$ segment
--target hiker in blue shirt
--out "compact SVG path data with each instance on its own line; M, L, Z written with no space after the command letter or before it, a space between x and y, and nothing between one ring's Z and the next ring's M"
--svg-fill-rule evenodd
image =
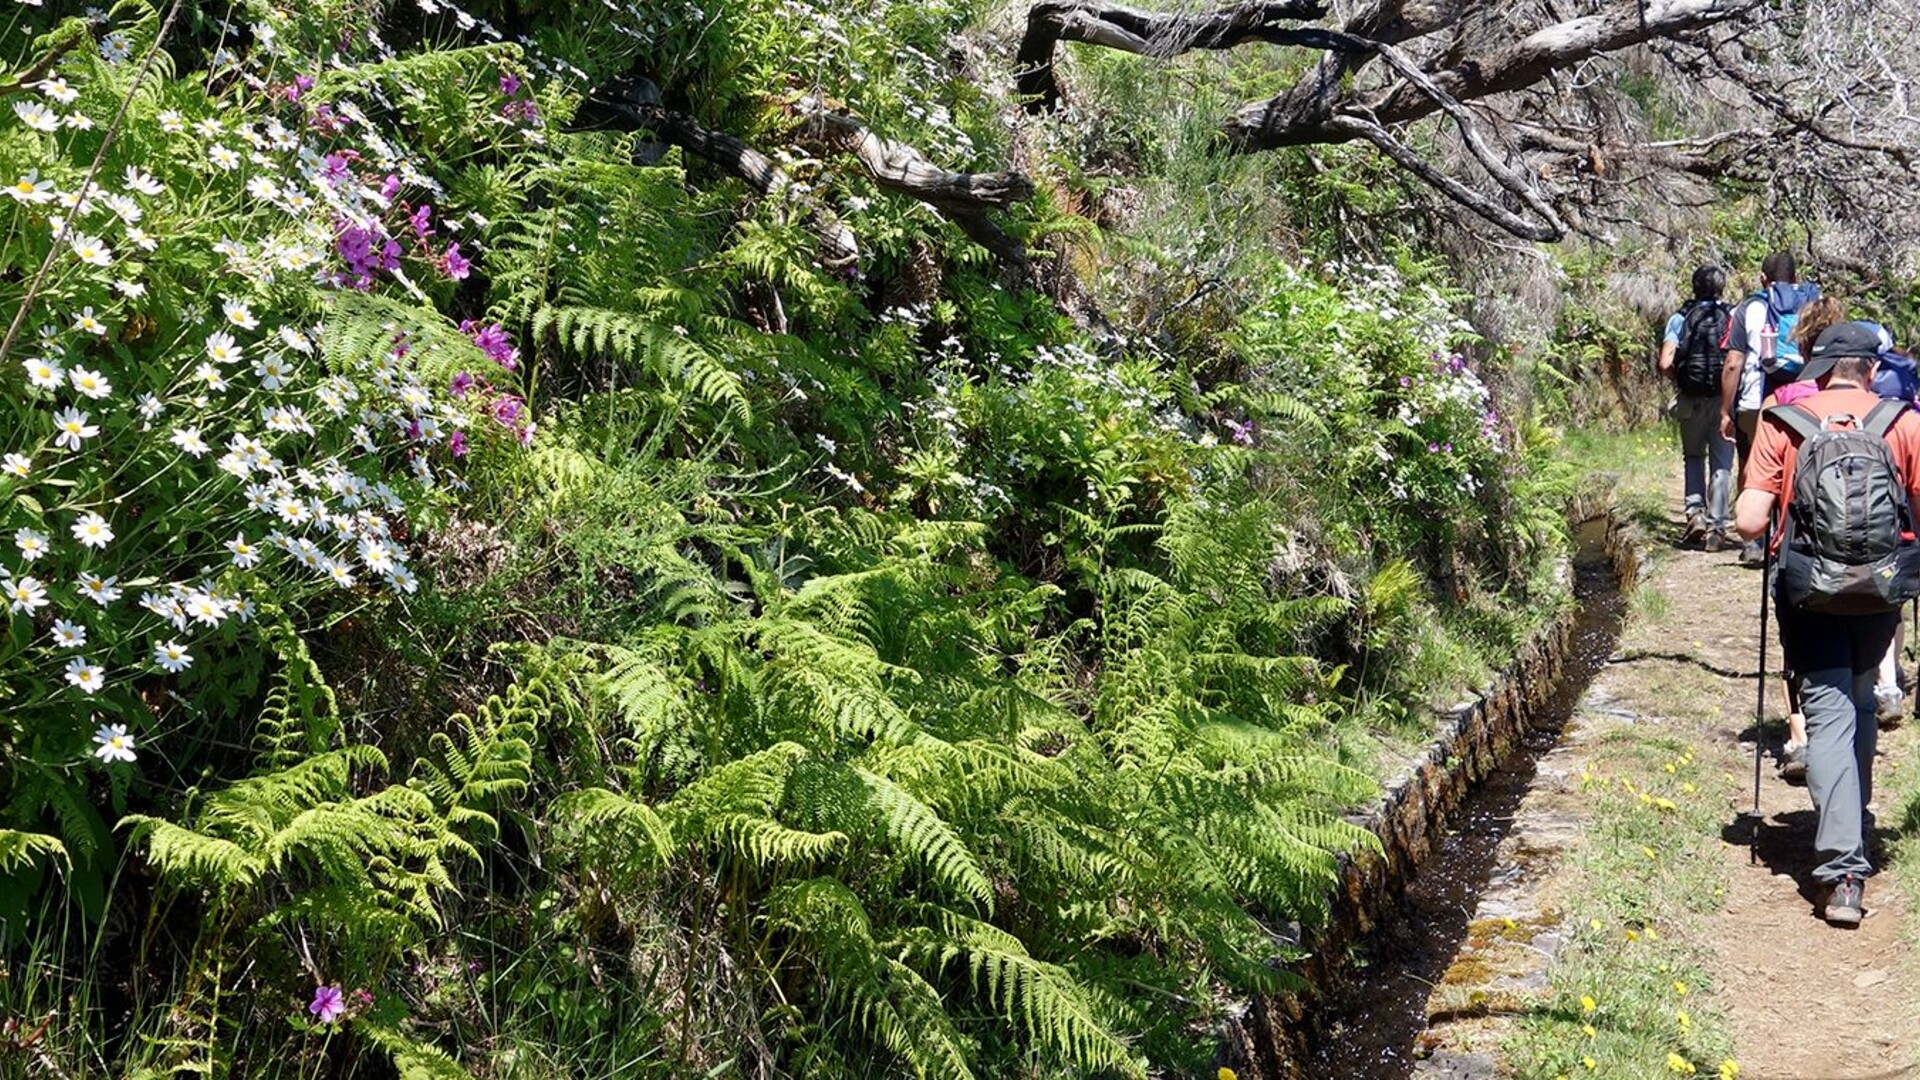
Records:
M1736 306L1729 324L1722 378L1721 433L1735 441L1742 477L1745 471L1765 397L1798 380L1803 360L1794 333L1800 310L1821 294L1818 285L1798 283L1796 261L1791 252L1783 250L1769 254L1763 262L1759 289ZM1739 558L1743 565L1758 567L1765 561L1758 541L1744 545Z
M1731 312L1721 299L1727 279L1724 270L1712 265L1699 267L1692 276L1692 299L1668 319L1658 360L1659 373L1674 382L1677 393L1670 410L1679 427L1684 463L1684 527L1679 543L1701 542L1707 552L1719 551L1727 541L1734 443L1720 431L1721 401L1726 339Z

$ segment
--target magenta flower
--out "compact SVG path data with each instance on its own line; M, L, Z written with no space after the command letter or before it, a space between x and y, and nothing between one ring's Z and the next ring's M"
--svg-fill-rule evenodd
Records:
M500 76L499 83L500 92L504 95L511 97L517 94L521 87L521 80L514 75L508 74Z
M517 349L512 346L511 340L502 326L496 322L483 327L474 320L465 320L460 325L461 331L469 336L480 350L506 370L515 370L517 366Z
M348 155L338 152L326 154L323 159L320 174L321 179L330 186L337 186L350 177Z
M461 253L459 242L454 242L448 248L443 259L443 265L449 278L456 281L463 280L468 277L471 271L471 261Z
M1254 442L1254 425L1250 422L1245 422L1229 419L1224 422L1232 434L1232 440L1237 444L1244 446L1252 446Z
M523 402L517 397L509 395L500 398L495 404L493 410L494 419L504 426L512 427L517 425L523 414Z
M467 437L464 431L454 431L449 438L448 446L453 458L463 458L468 452Z
M338 986L322 985L316 987L308 1011L318 1018L322 1024L331 1024L344 1013L345 1007L342 990Z
M418 238L424 239L432 235L434 231L430 220L432 212L432 204L422 204L409 217L409 223Z
M462 398L475 387L477 381L471 373L464 371L460 371L452 379L450 385L450 392L457 398Z
M389 174L384 179L380 191L381 199L391 201L398 193L401 187L401 180L396 174Z
M290 102L298 102L302 95L313 87L315 81L310 77L300 74L284 90L284 97Z

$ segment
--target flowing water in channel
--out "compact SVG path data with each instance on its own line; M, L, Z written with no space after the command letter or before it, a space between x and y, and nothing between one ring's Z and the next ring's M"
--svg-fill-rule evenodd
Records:
M1310 1020L1315 1025L1313 1077L1406 1080L1415 1068L1414 1042L1426 1026L1426 1004L1431 987L1442 977L1464 942L1480 896L1495 873L1509 874L1524 869L1497 865L1497 850L1511 829L1514 814L1534 779L1539 758L1559 742L1576 706L1618 641L1625 607L1617 576L1606 554L1606 521L1597 518L1576 530L1575 593L1579 606L1561 682L1548 702L1532 716L1518 753L1466 794L1426 863L1422 865L1395 906L1361 943L1348 984L1335 999L1324 1001Z

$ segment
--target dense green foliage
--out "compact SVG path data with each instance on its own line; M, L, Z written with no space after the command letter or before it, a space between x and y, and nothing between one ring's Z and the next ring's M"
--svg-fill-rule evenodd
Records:
M49 548L3 559L10 589L37 574L48 596L14 603L4 667L0 1013L38 1031L30 1052L67 1075L740 1076L1184 1075L1205 1065L1236 1002L1287 986L1300 923L1319 917L1341 856L1371 842L1343 817L1376 791L1375 739L1420 730L1422 706L1484 672L1551 605L1566 480L1544 428L1506 414L1445 272L1381 229L1379 262L1321 260L1346 242L1287 215L1381 200L1365 183L1288 159L1227 170L1199 142L1070 148L1065 127L1012 132L954 47L987 14L962 4L648 3L551 17L522 45L448 5L328 4L179 17L127 0L90 22L28 8L11 46L0 168L24 178L9 205L0 298L29 312L9 359L54 363L65 376L10 383L8 522ZM769 197L637 134L568 130L589 84L638 69L702 121L780 145L804 88L957 169L1048 145L1038 196L1006 216L1008 231L1112 296L1116 331L1094 332L923 204L884 192L840 154L790 161L791 188ZM1156 219L1130 230L1095 209L1116 194L1087 164L1107 153L1154 173ZM821 265L807 215L830 204L866 248L853 275ZM120 200L143 168L159 189L131 211L78 204L97 153L96 198ZM58 409L92 408L99 436L55 446ZM1288 250L1227 245L1206 229L1294 231ZM79 574L119 577L120 599L89 604ZM111 536L98 545L67 529L96 511ZM1143 103L1100 97L1090 110L1108 120ZM1179 224L1203 198L1225 225Z

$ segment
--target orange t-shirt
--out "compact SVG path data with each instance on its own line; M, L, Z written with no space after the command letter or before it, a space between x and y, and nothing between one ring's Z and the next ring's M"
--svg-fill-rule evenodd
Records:
M1776 546L1781 538L1787 497L1791 493L1797 449L1794 438L1783 425L1763 418L1757 429L1741 488L1765 491L1776 496L1774 542ZM1895 421L1886 438L1895 465L1907 485L1910 505L1920 508L1920 417L1910 408ZM1806 409L1816 416L1851 415L1857 425L1884 399L1871 392L1851 386L1823 390L1796 402L1794 407Z

